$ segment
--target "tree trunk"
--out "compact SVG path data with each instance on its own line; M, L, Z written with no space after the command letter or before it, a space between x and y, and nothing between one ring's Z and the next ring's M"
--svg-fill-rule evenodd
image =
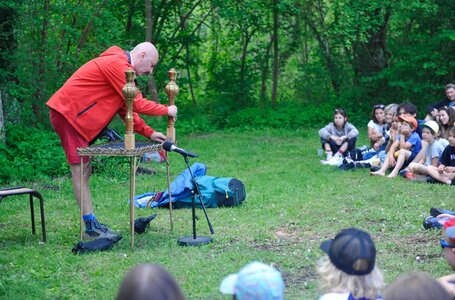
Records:
M125 32L127 36L131 33L132 21L136 6L137 1L135 0L130 0L129 5L127 20L127 22L125 28ZM146 0L145 4L147 7L147 0Z
M265 56L263 60L262 70L262 74L260 98L262 104L266 104L267 81L267 80L269 69L269 65L270 53L273 42L273 36L271 36L270 41L267 46Z
M273 38L272 36L273 44L274 55L273 64L273 76L272 99L272 106L276 106L277 102L277 89L278 83L279 57L278 48L279 50L278 43L278 0L272 0L273 8Z
M2 94L3 93L0 89L0 143L5 143L5 125L3 109Z
M153 18L152 11L153 7L151 1L152 0L145 0L145 5L146 27L146 33L145 40L148 42L152 42L153 34ZM160 103L159 95L157 90L157 86L152 73L148 77L147 85L150 92L150 95L151 99L157 103Z
M355 68L354 71L357 78L374 76L388 66L388 57L386 47L386 39L389 19L391 14L389 10L385 15L383 24L377 29L375 31L371 30L367 43L360 42L355 44L353 48L355 52L354 55L354 64ZM377 14L381 14L378 10Z
M191 96L193 105L196 106L197 106L197 104L194 93L192 83L190 69L190 58L189 60L190 54L190 48L188 42L186 42L186 53L187 51L186 59L186 63L188 79L188 82Z
M78 55L79 55L87 39L88 35L89 34L94 21L100 14L102 10L107 3L107 0L106 0L102 2L102 3L97 9L96 7L96 12L92 14L92 16L84 29L84 30L79 40L76 52L77 54Z
M43 91L45 84L44 80L45 76L45 58L47 53L46 49L48 34L48 26L49 4L49 0L44 0L43 16L43 20L41 34L40 49L38 61L38 70L37 83L35 95L32 101L32 107L35 118L39 121L41 120L40 111L44 98Z
M146 33L145 40L149 42L152 42L153 38L153 34L152 30L153 28L152 9L153 11L151 0L145 0L145 6L146 26Z

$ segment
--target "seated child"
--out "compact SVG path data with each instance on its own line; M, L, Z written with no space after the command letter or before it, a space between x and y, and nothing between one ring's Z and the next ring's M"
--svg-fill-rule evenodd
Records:
M336 166L342 165L344 155L355 148L355 145L359 132L348 120L346 112L341 108L335 108L333 116L333 121L319 131L319 135L321 139L322 146L326 152L326 160L320 163Z
M455 178L455 128L452 128L449 133L449 144L444 150L440 158L438 167L430 166L426 169L426 175L428 175L440 182L451 185Z
M397 112L398 116L405 115L409 115L415 118L417 122L418 125L415 131L419 136L421 139L422 135L421 126L424 122L424 120L417 119L417 113L418 113L417 109L414 104L413 104L409 102L406 102L399 104L397 108Z
M232 295L232 299L236 299L261 300L265 299L276 300L280 300L284 299L284 295L285 285L280 272L269 265L256 261L250 263L242 268L238 273L229 275L222 280L219 289L222 294Z
M385 117L385 105L381 104L379 104L374 106L370 116L371 118L367 126L368 126L368 138L370 141L370 146L374 148L376 143L380 143L384 135Z
M401 115L399 118L401 122L400 133L395 141L390 148L389 152L380 170L369 173L372 175L384 176L386 171L389 167L393 167L392 172L388 176L388 178L392 178L398 175L398 172L402 169L406 168L414 159L421 149L421 139L415 131L418 126L416 119L414 117L407 115Z
M431 120L424 123L422 131L422 137L426 144L422 148L421 153L423 154L419 158L420 154L416 157L416 161L410 163L408 167L406 168L408 172L405 172L404 177L408 179L415 179L416 175L427 175L426 169L430 166L437 167L439 163L439 159L448 142L446 140L438 138L439 130L438 124L434 121Z
M321 243L320 248L325 254L318 264L317 271L320 277L321 286L325 292L318 300L341 300L360 299L365 300L380 299L381 291L385 285L382 274L376 263L376 249L373 241L370 235L366 232L356 228L348 228L341 231L332 239Z

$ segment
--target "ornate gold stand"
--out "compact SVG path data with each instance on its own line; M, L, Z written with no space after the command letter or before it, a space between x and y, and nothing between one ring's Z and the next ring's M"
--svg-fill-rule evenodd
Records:
M161 150L162 148L161 144L142 142L136 143L136 147L133 149L125 149L123 142L117 142L100 145L95 145L85 148L78 148L78 155L81 156L81 205L80 216L81 220L80 229L80 238L82 241L83 227L83 214L82 210L83 204L83 181L82 177L83 167L83 156L120 156L129 157L130 171L130 222L131 244L131 248L134 249L134 208L135 186L135 176L137 168L137 163L141 156L148 152L153 152Z
M125 118L126 128L125 141L100 145L95 145L84 148L78 148L77 151L80 157L81 173L80 191L81 197L80 222L80 238L82 241L83 227L83 206L84 208L83 186L84 182L83 177L83 156L124 156L129 157L130 169L130 220L131 248L134 249L134 208L135 186L135 177L138 161L142 155L148 152L154 152L162 150L162 145L151 142L136 142L133 130L133 115L132 109L134 98L139 92L133 82L135 73L132 69L127 69L125 72L127 82L123 88L123 92L126 102L127 110ZM178 88L175 83L175 72L172 68L172 75L170 83L172 87L169 93L167 87L168 96L174 100L175 96L178 92ZM170 185L169 166L167 161L167 167L168 187L170 192ZM173 226L172 217L172 209L170 215L171 231ZM175 140L175 130L172 137L172 140ZM170 201L170 206L172 205L172 201Z

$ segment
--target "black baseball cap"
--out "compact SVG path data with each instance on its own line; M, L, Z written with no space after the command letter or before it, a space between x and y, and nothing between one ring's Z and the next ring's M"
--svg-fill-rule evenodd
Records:
M376 251L375 246L371 237L367 232L354 228L347 228L338 233L333 240L328 240L321 243L320 248L322 250L328 255L331 262L338 269L350 275L367 275L374 269L375 263Z

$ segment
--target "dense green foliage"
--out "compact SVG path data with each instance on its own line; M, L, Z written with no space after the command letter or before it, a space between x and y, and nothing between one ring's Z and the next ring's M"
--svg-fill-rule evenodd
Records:
M159 95L159 100L166 102L163 88L168 81L167 70L171 67L178 69L180 92L177 98L179 117L176 128L182 133L211 132L218 129L239 128L247 130L254 128L317 128L329 121L334 106L342 106L348 111L351 122L361 128L367 123L371 104L410 101L418 106L421 118L427 104L444 97L443 86L454 79L455 27L454 20L455 2L440 0L375 1L357 0L329 1L314 0L246 1L203 1L133 0L105 1L5 0L0 5L0 145L0 181L62 175L63 157L50 127L45 102L81 64L98 55L111 45L118 45L127 49L144 40L153 40L160 52L160 63L149 78L139 78L138 86L146 96ZM160 131L166 129L163 121L148 117L147 122Z
M370 232L377 246L377 262L388 284L402 273L414 271L427 271L436 277L452 273L437 242L440 237L440 231L425 231L421 224L431 206L451 208L453 203L452 186L411 182L399 178L391 179L368 176L368 170L340 171L321 165L316 150L319 146L319 140L315 130L255 130L240 132L216 132L206 135L181 136L180 142L187 148L199 154L200 158L192 159L191 163L198 161L207 165L209 176L233 176L245 182L247 194L245 202L237 208L211 209L207 211L214 228L214 242L210 245L194 248L178 247L177 239L191 234L191 213L189 209L174 210L174 232L169 231L169 213L167 209L152 210L136 209L136 217L159 213L149 229L144 235L136 235L134 252L130 248L128 194L128 164L126 158L118 162L119 169L97 168L91 180L95 209L98 218L123 234L123 240L110 251L96 254L74 256L70 249L78 242L79 226L79 212L73 196L70 177L65 177L32 185L44 195L48 243L40 244L40 222L37 218L37 236L31 235L29 202L26 196L8 197L0 204L0 299L113 299L124 274L134 265L141 263L159 263L171 272L182 287L189 300L226 300L230 298L219 293L218 286L225 275L236 272L244 265L253 260L260 260L276 266L283 274L286 285L286 300L316 299L321 294L315 269L318 259L323 255L318 245L344 227L356 226ZM158 173L152 176L141 175L137 179L137 193L166 189L166 170L164 164L150 164ZM185 168L183 160L178 154L170 154L172 180ZM197 234L206 236L211 235L202 211L198 210ZM365 134L359 143L366 143Z

